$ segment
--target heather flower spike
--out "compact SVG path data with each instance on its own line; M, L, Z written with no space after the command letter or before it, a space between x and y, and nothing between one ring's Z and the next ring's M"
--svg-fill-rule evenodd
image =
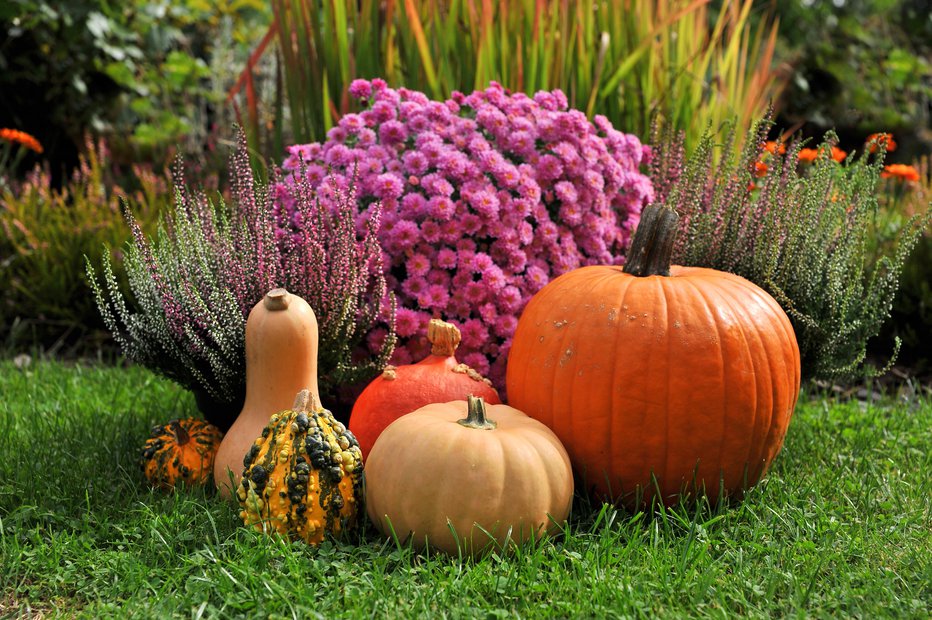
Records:
M317 313L320 331L320 390L332 395L340 385L374 377L387 362L394 346L394 307L382 271L382 253L376 237L380 226L379 206L373 204L369 220L357 231L353 185L333 193L328 203L334 210L322 208L316 192L306 182L268 187L256 182L249 164L245 141L241 134L239 147L230 159L232 205L212 203L204 194L187 188L180 164L175 171L176 201L155 238L146 238L127 209L127 218L133 234L124 258L132 300L124 299L107 252L102 265L103 284L89 261L86 267L101 315L126 357L168 377L193 390L203 390L219 401L234 401L245 385L245 321L250 309L272 288L283 287L305 299ZM275 199L286 200L304 223L299 238L280 238ZM356 349L367 342L367 335L376 323L388 325L372 354L356 362ZM228 426L232 419L214 422Z
M465 326L460 358L503 389L505 361L518 316L529 298L553 277L585 264L621 263L642 207L653 199L653 187L639 168L649 160L649 151L636 137L619 132L601 115L590 122L582 112L570 109L562 92L509 93L496 83L469 95L456 94L448 101L432 101L422 93L402 88L394 90L380 80L355 80L349 90L364 106L362 113L345 115L323 143L291 146L283 166L288 173L274 188L279 240L283 247L304 247L303 232L309 224L294 204L293 189L318 192L321 204L333 213L341 212L346 187L357 181L354 214L357 232L362 232L380 206L381 226L376 233L384 252L382 265L388 287L399 298L398 331L403 346L397 349L392 363L403 364L425 357L429 345L422 327L439 315Z

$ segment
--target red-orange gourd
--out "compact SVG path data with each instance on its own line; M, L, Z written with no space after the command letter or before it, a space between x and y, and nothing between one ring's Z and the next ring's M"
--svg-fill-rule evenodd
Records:
M578 474L597 495L635 506L656 496L667 505L703 490L712 502L722 493L736 495L759 480L779 452L797 399L800 382L800 354L790 321L775 299L742 277L710 269L669 266L677 219L673 210L650 207L644 211L625 266L585 266L554 279L530 300L519 321L508 360L506 382L510 403L550 427L564 443Z
M433 318L428 324L427 337L432 346L432 353L422 361L410 365L390 366L367 386L357 399L352 410L349 422L349 430L356 436L365 459L379 435L388 425L398 418L430 403L464 400L470 395L481 397L489 404L497 404L501 402L496 391L489 381L467 366L458 362L455 357L455 352L461 338L461 333L455 325Z
M382 533L410 541L417 550L426 547L452 554L482 555L485 551L557 533L570 512L573 496L573 474L567 453L555 434L543 424L506 405L485 405L481 398L471 397L466 401L430 404L400 418L387 427L375 443L366 466L366 505L369 516Z
M297 393L306 389L315 396L319 395L317 377L318 326L315 314L305 300L280 288L271 291L253 307L247 319L245 334L246 366L246 398L243 408L221 443L214 465L214 478L218 489L223 496L229 497L232 490L238 487L243 472L245 456L268 423L272 415L290 408Z

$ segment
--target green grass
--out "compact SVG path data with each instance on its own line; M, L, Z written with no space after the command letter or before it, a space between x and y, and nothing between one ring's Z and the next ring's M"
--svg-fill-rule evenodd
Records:
M203 490L163 494L145 487L135 459L151 425L196 411L190 395L141 369L37 363L25 370L0 361L0 616L157 617L615 617L619 616L710 617L928 617L932 611L932 402L927 398L866 407L860 403L807 399L798 407L783 449L769 477L741 502L724 507L677 508L652 515L635 515L578 501L565 535L506 557L491 556L479 561L420 555L379 538L370 527L349 541L311 547L259 535L240 526L234 508Z

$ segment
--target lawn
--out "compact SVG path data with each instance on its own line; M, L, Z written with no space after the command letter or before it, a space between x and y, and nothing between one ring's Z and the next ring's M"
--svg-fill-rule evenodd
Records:
M578 499L564 535L506 557L493 555L480 561L421 555L393 542L383 542L370 527L344 542L327 542L317 548L266 537L241 527L234 507L203 491L163 493L147 489L137 465L137 453L152 424L195 413L193 397L143 369L39 362L21 370L6 360L0 370L0 616L133 617L615 617L619 616L710 617L928 617L932 612L932 401L928 396L866 403L804 394L770 475L741 502L719 507L697 506L635 515Z

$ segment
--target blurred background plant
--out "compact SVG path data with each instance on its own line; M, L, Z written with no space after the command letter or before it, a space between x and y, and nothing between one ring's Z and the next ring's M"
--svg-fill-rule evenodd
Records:
M916 375L932 376L932 357L929 353L929 344L932 337L932 230L927 228L902 267L900 285L891 310L891 318L882 327L878 343L889 342L898 336L903 343L899 360ZM873 250L874 256L891 252L896 246L898 236L913 216L922 213L932 205L932 158L922 155L915 165L888 166L881 184ZM880 354L876 346L869 350L875 354Z
M40 156L44 150L41 144L31 135L22 131L10 128L0 128L0 191L10 186L11 180L19 166L20 162L25 158L30 151Z
M848 150L860 146L868 134L887 130L897 136L900 147L889 161L910 164L920 155L932 152L932 8L927 0L795 0L780 3L781 34L778 54L793 66L792 76L779 106L778 124L783 128L798 128L803 135L817 138L831 128L838 134L841 147Z
M244 101L251 146L275 157L288 144L322 141L341 114L354 110L346 93L352 78L383 78L392 86L404 86L443 101L455 90L468 94L495 81L515 92L561 89L567 94L570 107L585 111L590 118L602 113L619 129L646 137L651 119L656 114L686 131L690 145L709 124L715 126L735 115L744 126L759 118L779 95L787 77L773 66L778 27L771 5L754 6L753 0L578 0L525 0L518 2L415 0L363 0L347 3L324 0L273 0L275 46L267 38L258 46L235 91ZM252 67L266 52L278 54L283 82L276 96L257 94Z
M54 188L48 168L35 167L23 181L0 187L0 290L4 291L0 310L0 342L7 348L27 348L40 342L51 352L65 352L76 347L82 352L91 351L107 337L86 281L81 275L85 255L99 259L103 243L118 248L130 238L122 214L124 200L134 209L143 228L149 230L153 227L161 207L169 201L168 179L145 164L136 164L119 181L113 177L107 148L102 140L88 140L77 167L61 189ZM125 277L118 268L120 288L125 288ZM124 189L119 183L133 182ZM116 255L116 263L121 264L121 255Z
M0 5L0 126L17 127L32 134L43 144L53 186L60 187L77 163L87 132L107 138L115 163L123 164L146 160L162 168L179 148L189 158L205 159L212 151L215 140L231 137L232 112L225 103L225 94L235 79L236 66L243 63L250 47L268 24L268 7L262 0L223 0L217 3L200 0L113 3L102 0L51 2L44 0L13 0ZM18 171L23 174L33 162Z

